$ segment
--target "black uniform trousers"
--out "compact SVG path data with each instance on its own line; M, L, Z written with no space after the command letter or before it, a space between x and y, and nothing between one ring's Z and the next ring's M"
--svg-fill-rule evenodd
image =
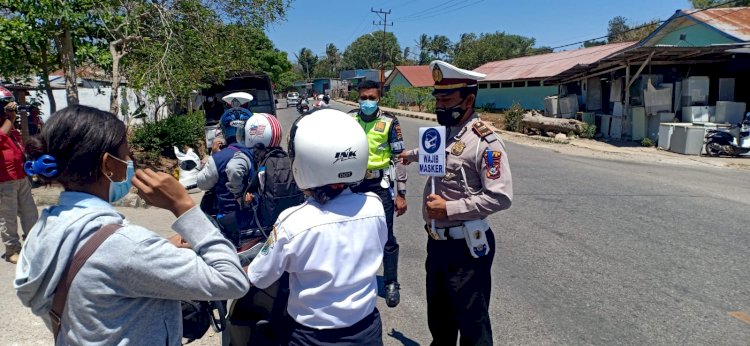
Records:
M379 312L376 308L372 313L360 321L349 327L334 329L319 330L302 325L293 320L292 325L292 331L288 345L293 346L312 346L327 345L350 346L383 346L382 333L382 324Z
M427 248L426 271L426 288L428 319L428 325L433 338L432 346L445 345L455 346L460 331L460 345L492 345L493 341L489 313L489 307L491 291L491 267L495 252L495 238L492 231L488 229L486 236L491 251L485 256L475 259L469 252L465 239L443 240L428 239Z
M357 186L352 188L351 190L356 193L372 192L377 194L381 200L385 211L385 214L388 231L388 238L384 250L385 254L393 253L399 249L399 246L395 237L393 227L395 204L389 188L383 188L380 184L381 178L365 180Z

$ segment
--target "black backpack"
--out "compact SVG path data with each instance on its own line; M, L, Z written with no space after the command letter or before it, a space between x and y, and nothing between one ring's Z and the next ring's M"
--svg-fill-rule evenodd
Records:
M260 226L267 228L271 227L276 221L278 217L285 209L302 204L305 199L304 195L295 182L292 169L292 162L288 154L279 148L269 148L261 151L257 151L257 155L263 155L257 161L257 167L265 167L264 182L259 191L261 193L259 204L255 212Z

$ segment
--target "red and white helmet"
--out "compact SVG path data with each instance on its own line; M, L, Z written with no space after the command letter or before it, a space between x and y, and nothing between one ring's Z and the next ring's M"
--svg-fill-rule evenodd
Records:
M8 102L15 101L14 95L7 89L1 86L0 87L0 102Z
M254 113L254 115L247 120L245 126L245 146L251 148L257 144L261 144L267 147L281 147L282 131L281 125L277 118L271 114L261 113Z

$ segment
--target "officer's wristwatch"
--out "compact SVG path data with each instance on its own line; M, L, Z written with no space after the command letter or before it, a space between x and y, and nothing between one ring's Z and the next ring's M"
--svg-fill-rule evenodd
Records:
M406 190L398 190L397 192L399 196L404 197L406 196Z

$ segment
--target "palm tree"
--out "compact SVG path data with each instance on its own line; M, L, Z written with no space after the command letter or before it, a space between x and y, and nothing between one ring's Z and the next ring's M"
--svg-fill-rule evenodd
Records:
M303 73L308 80L310 80L312 72L313 72L316 65L318 61L318 57L314 55L314 53L308 48L302 48L299 52L295 54L297 61L301 68Z
M434 54L436 58L440 59L442 55L447 54L451 46L451 42L450 42L449 38L443 35L434 35L430 42L429 50Z
M334 76L337 74L339 65L341 58L341 56L337 48L333 43L329 43L326 47L326 57L327 61L330 65L331 72Z
M430 37L426 34L422 34L419 39L415 41L416 45L420 52L419 57L419 62L418 60L419 65L423 65L427 63L430 58L428 53L431 43Z

